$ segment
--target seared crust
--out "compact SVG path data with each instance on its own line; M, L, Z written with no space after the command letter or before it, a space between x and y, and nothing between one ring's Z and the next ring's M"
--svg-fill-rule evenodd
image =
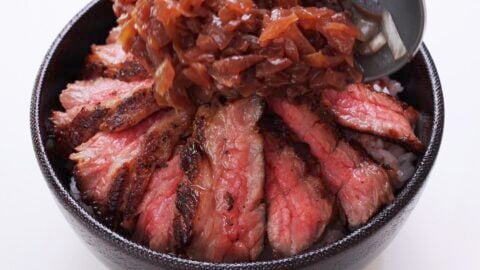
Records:
M202 157L201 148L201 146L194 140L190 140L187 145L183 150L181 153L181 162L182 168L190 180L194 178L196 175L198 171L198 163Z
M364 223L384 205L392 201L394 197L392 191L388 172L382 167L369 159L346 141L332 124L325 120L328 116L321 107L310 101L314 99L307 100L297 105L284 100L273 98L270 103L271 106L297 135L303 141L309 144L312 153L320 163L323 175L331 192L337 196L347 216L350 226L354 228Z
M104 118L108 113L108 109L100 106L89 106L81 109L79 113L75 117L69 125L55 126L55 134L57 141L61 147L66 153L70 152L77 146L85 142L90 138L97 133L102 122Z
M199 260L205 260L215 262L224 261L233 262L256 259L263 248L265 225L265 206L263 202L264 169L263 140L257 129L257 123L263 112L263 104L257 96L233 102L224 106L203 106L198 109L194 126L194 131L182 153L182 168L186 176L177 190L176 207L177 211L173 226L177 247L177 253Z
M133 60L128 60L119 66L109 67L105 70L103 74L107 77L113 78L125 81L130 81L141 80L149 77L149 73L139 61L132 59Z
M145 88L136 92L131 96L122 101L116 106L110 109L110 113L104 120L100 128L102 130L113 132L119 131L134 125L151 114L159 109L159 107L155 99L153 92L151 88Z
M124 130L137 124L161 108L156 102L152 87L145 87L134 92L131 96L112 102L107 102L93 106L84 106L71 122L60 125L55 127L55 132L57 140L66 152L70 152L77 146L86 141L99 131L116 132Z
M170 159L180 139L191 124L190 117L186 114L172 110L167 112L160 112L131 129L120 133L102 133L93 141L94 145L85 145L78 148L79 153L71 155L71 159L78 162L75 171L82 197L84 201L94 206L96 215L108 226L116 231L127 234L131 233L136 221L139 206L143 198L153 173ZM91 161L89 153L97 151L109 151L108 147L120 148L112 151L122 151L118 153L105 153L115 156L113 160L109 160L110 157ZM81 163L92 162L100 167L89 172ZM101 191L97 190L98 186L92 186L90 181L101 181ZM108 135L116 139L98 142L99 138L103 138ZM133 137L134 141L128 143Z
M177 252L183 253L188 246L190 245L192 237L193 218L197 208L199 195L192 185L198 173L200 163L203 158L203 153L201 147L201 143L204 139L205 115L201 116L201 112L203 109L201 108L194 122L194 133L188 141L186 146L181 150L181 162L182 170L185 172L186 178L179 186L177 190L177 196L176 203L177 213L175 217L173 225L174 229L174 237L177 244Z
M92 46L92 53L87 58L85 68L83 72L83 77L87 79L102 77L116 79L127 82L136 81L147 79L151 75L148 69L141 61L130 53L123 52L123 49L118 44L107 44L109 45ZM120 50L116 58L112 59L106 59L102 58L102 51L114 50ZM109 60L114 60L114 62L110 62Z
M115 230L118 230L118 221L120 218L116 210L121 202L122 196L122 192L125 188L129 177L130 170L128 166L124 166L119 169L116 176L112 186L109 192L106 207L104 213L100 213L100 217L104 217L105 224Z
M178 212L174 219L173 227L174 231L174 237L177 244L176 251L183 251L190 244L192 236L192 226L194 214L197 207L198 201L198 194L189 184L184 182L177 187L177 194L176 207Z
M133 81L137 81L142 80L148 78L149 73L143 66L140 62L132 59L117 65L111 66L105 66L102 62L90 57L87 61L86 67L84 73L84 77L90 79L100 77L104 77L108 78L117 79L128 82Z
M279 145L287 145L292 147L296 155L305 163L306 167L308 173L317 176L321 177L321 170L319 165L315 157L311 153L309 145L301 141L289 128L281 118L281 117L274 113L269 113L263 115L259 122L259 126L262 134L263 134L265 138L266 134L267 134L276 140Z
M166 120L160 122L151 127L146 136L142 144L140 153L132 165L131 172L126 185L122 192L123 198L117 210L122 218L121 222L122 227L129 231L133 229L135 216L138 207L142 199L148 185L151 177L157 167L159 167L170 159L180 138L188 127L190 123L190 119L188 115L171 111L172 115Z

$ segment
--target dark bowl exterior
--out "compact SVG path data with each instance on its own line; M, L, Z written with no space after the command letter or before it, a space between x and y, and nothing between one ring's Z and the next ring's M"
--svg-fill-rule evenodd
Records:
M293 268L320 269L360 269L376 257L393 239L416 204L435 160L440 147L444 120L444 106L440 82L435 66L427 49L424 44L412 62L393 76L406 87L401 97L423 113L417 130L421 139L428 147L418 164L414 176L400 192L393 203L384 209L363 226L344 238L328 246L314 248L303 254L283 259L258 262L233 264L216 264L193 261L155 252L134 243L113 232L90 216L69 193L70 173L65 164L65 160L55 155L52 149L53 142L50 136L51 123L48 119L52 110L60 108L58 96L67 83L76 79L91 44L102 43L115 22L110 0L95 0L74 17L57 38L45 58L38 75L31 101L31 130L33 143L38 162L47 183L68 221L98 258L112 269L289 269Z

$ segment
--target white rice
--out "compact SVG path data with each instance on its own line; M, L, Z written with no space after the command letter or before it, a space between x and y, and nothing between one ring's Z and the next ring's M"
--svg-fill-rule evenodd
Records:
M77 187L75 179L72 176L70 183L70 192L72 196L82 207L85 211L92 215L94 214L94 211L92 207L84 203L81 198L81 194Z
M385 77L381 79L373 82L372 84L373 88L375 91L384 93L395 97L401 92L404 90L403 86L398 82L387 77Z

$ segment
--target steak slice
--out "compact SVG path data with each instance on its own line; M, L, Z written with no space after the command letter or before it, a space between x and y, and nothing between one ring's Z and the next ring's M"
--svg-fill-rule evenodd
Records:
M100 78L92 81L79 81L73 84L69 84L60 96L60 100L66 112L53 111L51 119L55 125L55 131L58 141L68 149L71 149L86 141L100 130L107 131L121 131L138 123L161 108L156 103L152 88L153 81L149 80L127 83L116 80Z
M322 98L324 103L335 116L339 124L357 131L364 132L379 136L400 142L415 151L423 151L424 147L422 143L415 135L413 127L418 118L418 113L415 109L387 94L374 91L371 87L365 84L352 84L342 91L330 89L322 91Z
M315 113L306 105L296 105L278 98L271 98L270 103L273 110L278 114L300 139L309 145L312 153L318 160L322 168L322 172L330 190L336 194L351 227L356 227L363 224L384 205L390 202L394 199L388 174L383 168L355 149L338 134L325 115L321 116Z
M177 197L176 192L179 184L185 176L183 170L181 169L180 154L177 154L163 167L156 170L153 175L143 199L137 211L139 215L133 239L135 241L145 245L156 251L163 252L173 252L175 247L174 232L173 222L176 210L175 203Z
M275 253L285 256L291 256L306 250L320 238L329 222L332 215L333 203L332 197L328 195L322 183L322 179L313 171L308 168L306 163L297 155L293 148L269 133L264 132L266 169L266 199L268 207L268 224L267 229L269 242Z
M116 79L129 82L134 81L139 81L147 79L151 74L147 65L142 64L141 60L137 58L131 53L126 53L118 42L105 45L93 45L91 48L91 53L86 60L86 66L83 74L85 78L91 79L101 77Z
M256 124L262 114L263 108L261 101L257 96L237 101L217 110L205 107L199 109L195 123L195 130L193 135L182 154L182 166L187 176L180 186L177 192L177 203L178 215L175 220L175 230L176 238L184 252L193 259L217 262L225 261L230 262L248 261L256 259L263 249L263 245L265 233L265 207L263 203L264 173L263 140L257 130Z
M107 225L116 230L121 229L129 233L133 228L138 207L148 186L149 180L158 166L168 161L179 138L189 124L184 115L172 111L167 112L159 112L134 127L118 133L108 133L100 132L87 142L76 148L78 152L69 157L76 162L75 172L78 187L85 202L93 206L97 214Z
M185 113L172 110L166 114L162 120L155 123L148 131L140 147L140 152L130 169L129 181L126 182L123 193L123 198L122 203L118 205L117 215L123 229L130 231L134 229L135 221L138 211L138 207L142 201L144 195L153 174L157 168L167 162L171 157L178 142L190 125L191 125L190 116Z
M133 161L139 152L141 142L149 128L158 120L164 117L164 112L159 112L131 128L117 133L99 132L89 140L76 148L76 153L70 155L70 159L76 163L74 174L76 179L78 188L84 201L93 206L98 216L103 217L108 216L108 203L110 195L115 189L113 186L117 178L121 178L122 172L127 165Z

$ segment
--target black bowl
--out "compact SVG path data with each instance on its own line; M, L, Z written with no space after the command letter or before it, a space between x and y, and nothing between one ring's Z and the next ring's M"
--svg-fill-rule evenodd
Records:
M301 267L313 269L358 269L364 266L379 254L393 239L416 204L437 155L441 142L444 119L444 108L440 82L433 62L424 44L412 62L393 76L403 84L405 88L402 98L423 113L417 130L422 141L429 146L418 163L414 176L399 193L394 202L384 209L363 226L344 238L327 246L314 248L303 254L283 259L249 263L229 264L216 264L193 261L155 252L134 243L110 230L85 211L69 192L71 173L64 159L55 155L52 149L53 142L49 135L50 124L48 119L52 110L59 108L58 95L67 83L76 79L92 43L102 43L115 23L110 0L95 0L75 16L55 40L40 69L33 93L31 104L31 128L33 143L38 161L46 181L67 219L77 232L99 259L114 269L274 269Z

